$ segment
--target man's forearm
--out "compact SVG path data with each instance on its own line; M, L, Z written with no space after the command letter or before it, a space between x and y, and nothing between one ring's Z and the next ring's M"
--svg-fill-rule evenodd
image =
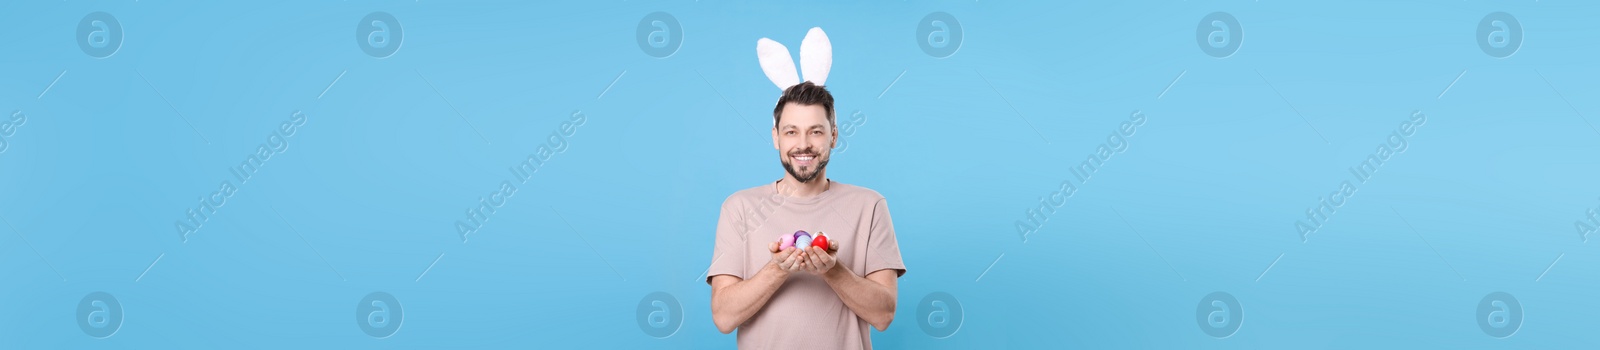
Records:
M893 319L896 302L896 292L894 288L872 280L856 275L843 265L839 264L825 273L824 279L851 311L880 331L885 330Z
M722 333L730 333L758 312L787 278L789 272L783 270L775 264L768 264L756 273L751 279L743 280L718 288L713 291L712 307L714 322Z

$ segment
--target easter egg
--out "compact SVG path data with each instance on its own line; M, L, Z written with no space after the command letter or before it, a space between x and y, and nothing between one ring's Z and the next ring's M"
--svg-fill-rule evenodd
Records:
M782 235L780 238L780 250L784 249L788 249L794 246L797 238L793 235Z
M808 245L811 240L811 235L807 232L803 230L797 230L793 235L795 240L794 243L794 247L797 248L802 249L808 246ZM801 242L803 238L804 242Z
M813 242L813 238L809 235L802 235L794 241L794 246L798 248L803 248L811 246Z
M822 249L825 251L829 249L829 241L826 235L822 232L818 232L818 233L811 243L811 246L817 247Z

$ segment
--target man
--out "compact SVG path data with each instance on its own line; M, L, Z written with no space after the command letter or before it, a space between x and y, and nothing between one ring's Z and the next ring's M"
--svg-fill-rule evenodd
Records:
M738 331L737 341L740 348L767 349L871 349L868 324L882 332L892 322L896 308L897 278L905 273L885 198L873 190L832 181L825 175L830 153L838 140L832 96L825 88L808 81L785 89L774 110L773 142L786 173L779 181L733 193L722 205L708 281L712 288L712 318L721 333ZM827 235L830 250L817 247L780 248L777 238L800 230Z

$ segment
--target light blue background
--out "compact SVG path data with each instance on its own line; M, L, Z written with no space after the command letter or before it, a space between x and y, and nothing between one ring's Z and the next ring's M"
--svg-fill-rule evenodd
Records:
M782 176L766 130L777 91L757 67L753 42L767 36L796 49L807 28L821 25L833 40L835 64L829 81L842 120L859 111L866 119L831 163L830 178L875 189L889 198L908 274L900 280L898 316L889 331L872 333L877 348L1583 348L1600 344L1598 249L1580 238L1571 224L1600 203L1597 152L1599 5L1586 1L1275 1L742 3L717 1L489 2L292 2L34 1L0 4L0 110L28 115L0 156L0 237L0 348L733 348L736 337L715 332L704 279L720 202L729 194ZM576 110L589 117L569 142L465 244L452 226ZM1292 226L1414 111L1429 116L1409 143L1304 243ZM296 110L308 115L307 124L186 243L172 227ZM1149 121L1024 244L1014 226L1111 132L1136 109ZM388 339L368 337L351 319L356 302L373 291L391 292L404 306L404 326ZM1487 336L1474 321L1478 301L1495 290L1516 295L1527 314L1518 332L1504 340ZM402 49L383 60L362 53L351 30L373 10L394 14L404 28ZM76 304L96 290L115 295L127 315L116 335L96 340L75 326ZM1233 294L1245 307L1241 330L1222 340L1200 331L1195 312L1199 298L1216 290ZM1504 59L1486 55L1475 42L1477 21L1495 10L1513 14L1526 32L1520 51ZM1243 25L1244 45L1227 59L1205 55L1195 41L1198 19L1217 10L1233 14ZM76 45L76 23L93 10L114 14L127 34L118 53L90 58ZM664 339L650 337L637 326L635 305L656 290L673 294L684 306L682 330ZM639 50L634 31L640 19L655 10L670 13L683 25L684 41L672 56L656 59ZM915 303L934 291L959 297L965 317L957 334L939 340L921 331ZM959 51L944 59L924 54L917 44L917 21L938 10L958 18L965 34Z

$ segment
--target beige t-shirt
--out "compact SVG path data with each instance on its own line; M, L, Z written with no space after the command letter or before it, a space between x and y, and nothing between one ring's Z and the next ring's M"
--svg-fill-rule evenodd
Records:
M716 233L714 256L707 276L730 275L747 280L772 260L768 244L777 241L781 235L791 235L799 229L815 235L823 231L830 241L838 243L837 262L859 276L885 269L894 269L899 276L905 273L885 198L875 191L861 187L834 182L828 190L809 198L797 198L777 194L775 183L739 191L728 197L722 206ZM738 347L749 349L871 349L869 325L848 308L830 286L818 276L801 271L790 274L787 280L757 313L737 329Z

